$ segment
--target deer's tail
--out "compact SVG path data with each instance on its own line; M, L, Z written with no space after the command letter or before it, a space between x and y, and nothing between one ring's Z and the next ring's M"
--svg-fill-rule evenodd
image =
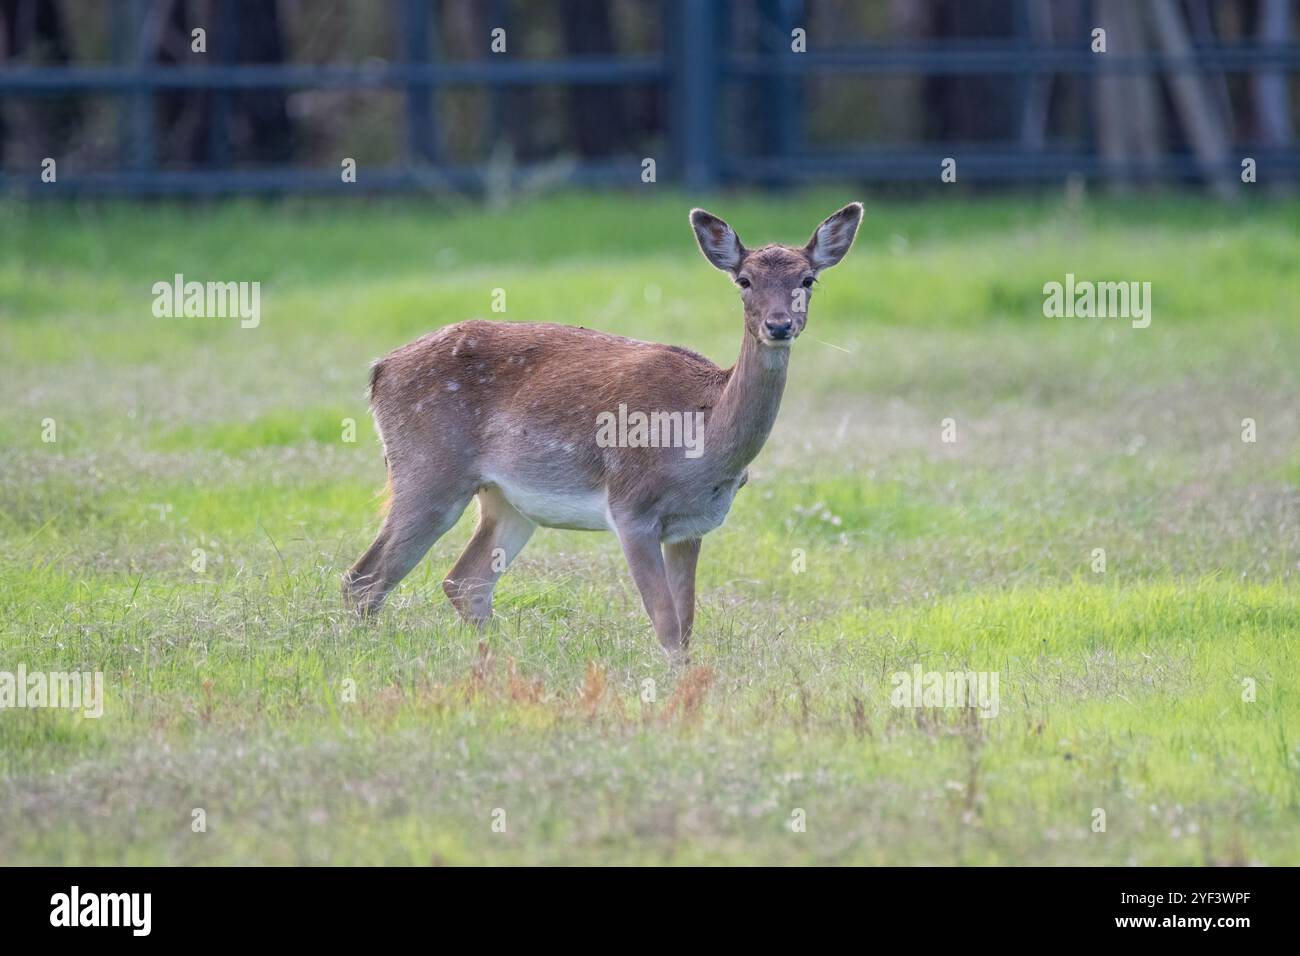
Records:
M379 410L376 394L384 368L384 359L380 358L371 364L369 385L367 393L375 425L381 444L385 448L384 460L386 472L386 480L380 502L379 511L381 518L387 516L391 508L393 497L393 489L392 470L387 452L387 447L379 420Z

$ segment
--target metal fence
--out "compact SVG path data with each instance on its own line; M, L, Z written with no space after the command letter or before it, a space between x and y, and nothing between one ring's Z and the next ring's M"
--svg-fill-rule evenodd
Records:
M0 173L0 190L45 194L200 194L328 191L344 187L337 169L271 164L248 169L217 160L203 168L174 169L159 164L154 143L156 95L169 91L212 92L218 99L237 90L399 90L404 96L405 145L401 162L367 170L349 190L388 191L483 187L485 168L443 161L436 91L468 87L495 89L528 85L649 84L660 90L667 105L667 156L656 158L659 178L702 190L724 183L778 184L821 179L876 181L935 180L944 157L960 157L964 181L1045 181L1069 176L1192 179L1238 174L1239 148L1216 171L1191 152L1165 155L1156 163L1120 167L1103 156L1089 136L1080 147L1065 149L1018 138L969 144L917 142L895 147L810 148L805 142L800 105L808 78L829 75L1007 76L1015 79L1019 111L1028 116L1036 82L1047 76L1188 72L1204 78L1269 70L1289 82L1300 65L1300 44L1198 45L1182 57L1155 53L1094 55L1084 36L1070 47L1039 47L1024 28L1005 41L840 46L795 53L788 41L805 8L799 0L756 0L752 9L763 21L756 49L738 50L728 36L726 6L705 0L665 0L661 7L664 43L656 56L605 56L534 60L493 57L471 62L442 61L435 53L436 5L426 0L394 0L390 9L399 22L400 47L390 61L375 65L238 64L214 60L202 66L164 66L150 61L143 41L149 0L119 0L104 7L114 19L116 61L108 65L0 66L0 96L43 97L55 94L110 94L118 98L118 166L90 172L64 168L55 183L42 183L38 169ZM739 86L762 98L758 149L728 150L720 133L721 104L727 91ZM576 185L633 185L641 183L642 156L572 163L565 175ZM1287 145L1248 144L1251 157L1277 177L1300 181L1300 152ZM214 111L215 140L225 136L223 111ZM1013 0L1021 26L1028 0Z

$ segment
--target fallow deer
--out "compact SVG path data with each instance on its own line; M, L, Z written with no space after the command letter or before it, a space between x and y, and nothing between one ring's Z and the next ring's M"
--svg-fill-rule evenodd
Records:
M738 285L744 309L744 330L738 362L724 371L696 352L571 326L475 320L449 325L387 355L371 366L370 400L388 471L389 506L376 540L343 578L344 599L362 615L370 614L476 497L479 517L472 539L444 580L444 590L463 618L480 624L490 616L493 587L538 526L615 532L658 638L672 659L684 660L694 618L696 565L703 535L720 526L774 422L786 382L790 348L805 326L807 298L820 272L838 263L849 251L862 218L862 204L853 202L823 221L803 247L770 244L750 251L727 223L701 209L691 210L690 221L704 256ZM672 447L646 447L644 430L623 444L598 441L598 421L624 406L632 411L702 413L703 443L694 456Z

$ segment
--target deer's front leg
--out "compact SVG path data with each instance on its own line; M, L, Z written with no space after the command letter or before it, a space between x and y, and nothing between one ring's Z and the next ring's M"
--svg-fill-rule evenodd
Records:
M658 528L633 521L618 524L618 534L634 581L638 588L657 635L665 650L675 662L684 656L681 628L661 549Z
M667 575L679 622L681 646L684 651L688 646L692 630L695 605L695 591L696 569L701 543L700 537L662 545Z

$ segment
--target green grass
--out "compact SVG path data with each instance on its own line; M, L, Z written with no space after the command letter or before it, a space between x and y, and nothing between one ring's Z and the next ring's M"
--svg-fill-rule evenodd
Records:
M0 709L0 860L15 863L444 863L1300 864L1300 296L1300 205L1290 201L1227 207L1174 196L1138 202L1019 199L871 203L855 251L819 284L776 428L724 526L705 541L693 668L673 672L659 651L615 543L609 536L541 530L497 590L497 619L483 635L459 625L439 585L469 533L472 513L437 544L371 627L343 615L337 580L373 535L384 468L363 398L369 360L437 326L469 317L565 322L689 346L729 365L740 343L736 295L696 252L684 216L697 203L727 217L747 242L797 241L853 194L840 190L779 196L559 195L496 213L426 204L5 205L0 211L0 671L104 671L106 711L98 721L51 709ZM1153 324L1043 317L1042 286L1065 277L1152 282ZM262 281L262 321L153 318L150 285L179 271L191 280ZM999 712L891 706L893 675L914 668L998 674ZM495 288L507 290L507 314L490 311ZM948 417L959 440L940 441Z

